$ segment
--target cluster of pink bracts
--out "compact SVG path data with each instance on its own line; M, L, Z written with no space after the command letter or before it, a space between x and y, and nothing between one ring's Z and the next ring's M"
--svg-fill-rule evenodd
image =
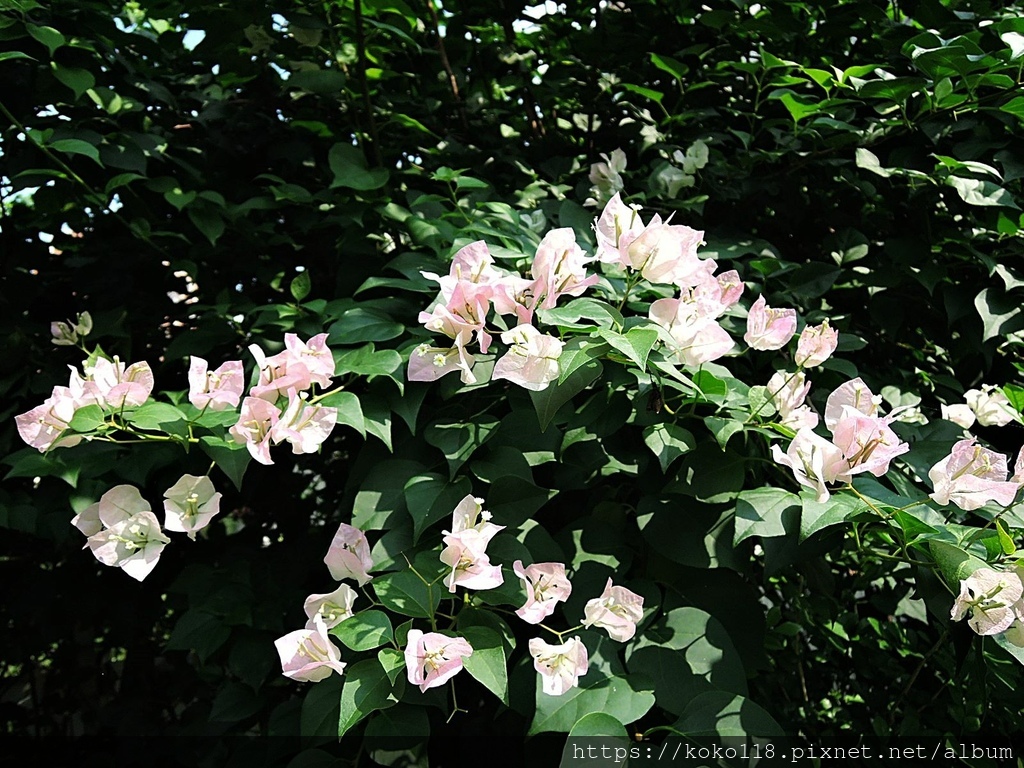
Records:
M1024 570L1019 564L1015 569L1008 571L999 571L983 567L976 570L969 576L961 581L960 591L951 610L951 620L960 621L970 612L968 624L979 635L994 635L1003 634L1007 641L1018 647L1024 647Z
M874 395L860 378L848 381L832 392L827 399L823 421L833 436L831 442L812 431L818 424L819 416L804 403L810 387L802 372L794 374L777 373L768 384L769 394L780 415L781 423L798 430L785 453L776 445L771 448L774 461L790 468L799 483L816 491L819 503L831 497L826 484L850 482L855 474L867 472L879 478L886 473L892 460L910 450L909 444L900 440L890 426L903 409L897 409L885 417L878 412L882 398ZM1008 480L1008 457L976 444L976 438L970 437L956 442L949 455L929 469L929 478L933 485L932 499L942 506L952 503L969 512L991 501L1007 506L1012 505L1024 480L1024 447L1018 454L1013 474Z
M149 504L134 485L118 485L104 493L100 500L77 515L71 521L87 538L86 546L102 564L119 568L140 582L155 568L163 549L172 540L164 534ZM165 531L185 533L194 541L197 531L207 526L219 510L221 496L208 477L185 474L164 493Z
M239 420L229 431L235 441L245 446L256 461L266 465L273 464L270 454L270 445L288 441L296 454L315 452L333 430L337 420L337 410L311 401L307 393L313 385L327 389L336 370L333 355L326 345L327 333L319 334L302 343L296 334L285 334L285 350L269 358L257 344L249 347L257 366L256 381L244 399L245 375L241 361L227 361L211 372L206 360L192 356L188 375L190 403L198 409L224 410L242 405ZM69 387L55 386L51 395L42 405L16 417L19 432L25 442L43 452L56 447L69 447L81 441L81 434L65 434L76 410L93 404L111 412L142 406L148 401L154 386L153 374L147 361L126 366L116 356L112 361L98 357L93 364L84 366L83 377L73 367Z
M345 669L339 650L330 639L327 631L351 617L356 592L344 583L333 593L310 595L303 605L309 620L305 629L294 631L275 641L285 675L296 680L316 682ZM444 533L445 548L439 557L449 570L442 581L453 595L459 586L468 589L492 589L504 583L500 566L491 564L485 552L488 542L505 527L492 524L481 499L468 495L454 509L451 530ZM408 681L424 690L442 685L464 667L463 659L474 652L467 639L413 629L409 630L405 651ZM587 650L578 636L556 645L537 637L530 640L529 649L545 693L559 696L578 684L579 677L587 672L589 663ZM518 559L512 567L527 593L527 602L515 612L527 623L538 624L553 613L558 603L567 600L572 588L562 563L536 563L525 568ZM643 615L643 598L609 579L602 595L587 602L581 626L604 628L615 641L624 642L632 638ZM372 578L368 572L373 566L369 546L363 531L342 523L324 559L334 579L352 578L361 586Z
M598 245L596 256L590 260L578 244L571 228L554 229L543 238L532 261L529 278L498 269L483 240L469 244L455 254L448 276L423 273L440 285L440 298L431 311L421 312L419 319L428 330L446 335L453 343L449 348L422 344L409 357L408 380L431 381L458 370L464 383L471 384L479 381L473 372L477 357L468 347L475 340L482 355L489 351L493 337L486 324L492 307L496 315L512 317L515 324L507 331L494 331L509 348L495 364L491 379L505 379L530 390L541 391L559 377L558 359L564 343L534 326L535 310L552 310L563 295L577 297L600 280L597 274L587 274L587 265L595 261L624 268L631 279L643 278L651 282L677 286L681 296L657 300L650 306L649 319L661 329L661 339L672 361L693 366L718 359L732 351L735 343L718 319L739 301L744 287L735 269L716 275L717 261L696 254L704 232L662 221L658 214L644 225L636 207L627 206L616 193L595 223ZM796 333L797 319L795 309L771 309L760 296L749 311L744 339L753 350L777 350L785 346ZM835 350L836 332L825 324L803 330L796 355L797 364L807 368L820 363Z

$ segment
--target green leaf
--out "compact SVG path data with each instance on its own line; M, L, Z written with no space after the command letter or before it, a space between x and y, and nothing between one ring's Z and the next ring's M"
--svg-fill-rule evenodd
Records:
M185 414L175 406L169 404L157 402L150 402L143 405L125 418L140 429L151 430L170 431L168 428L181 422L187 421Z
M620 83L621 87L626 90L640 95L655 102L660 104L664 97L663 93L649 88L629 83Z
M401 336L405 327L383 311L372 308L356 307L346 311L339 320L327 328L330 335L329 344L352 344L368 342L384 341Z
M720 446L724 449L732 436L744 429L744 422L738 419L713 416L706 416L705 423L711 432L715 437Z
M179 211L181 211L196 199L197 195L195 191L184 192L180 187L176 187L164 192L163 196L167 202L173 206Z
M290 284L289 290L296 302L302 302L309 294L311 290L311 278L308 270L304 270L294 277Z
M330 634L335 636L349 649L355 651L362 651L371 650L392 641L393 637L393 630L391 622L387 615L377 610L367 610L356 614L343 621L330 630Z
M648 683L632 677L627 678L599 670L592 664L588 674L580 678L580 685L559 696L552 696L543 692L539 678L536 682L536 712L529 729L529 735L551 731L568 733L583 716L595 712L601 712L622 722L632 723L644 716L655 705L655 698Z
M377 658L392 684L393 684L406 665L405 657L402 652L394 648L384 648L377 652ZM406 644L407 630L405 634L398 637L397 642L402 645ZM405 626L412 625L410 620Z
M8 60L19 59L26 59L36 61L35 58L21 51L7 51L5 52L0 52L0 62Z
M946 583L955 591L959 589L960 582L972 574L976 569L989 567L986 562L972 555L960 548L944 542L932 540L928 542L928 547Z
M99 405L88 405L76 409L69 424L70 429L82 433L91 432L103 425L105 418L103 410Z
M671 57L653 53L649 54L651 62L659 69L668 73L678 80L682 80L689 70L687 66L681 62Z
M220 214L211 208L205 207L189 207L186 213L193 224L207 239L211 245L215 245L225 231L226 227L224 220Z
M387 170L382 168L368 169L365 158L360 150L350 144L337 143L330 150L328 156L329 167L334 176L331 188L345 187L361 191L378 189L387 183L389 175Z
M316 743L327 743L335 740L339 718L339 699L344 682L342 677L333 674L329 677L310 687L302 703L300 713L300 733L304 740L312 740Z
M659 338L658 330L650 327L633 327L623 335L606 329L601 329L598 334L615 348L631 359L641 370L645 370L648 356L652 348Z
M443 476L433 473L415 476L405 483L404 490L406 505L413 522L413 542L417 542L422 534L431 524L450 516L460 501L471 492L471 484L468 478L462 477L450 484Z
M338 374L351 373L368 376L381 375L390 375L400 368L402 363L401 355L394 349L376 350L371 343L353 350L347 350L335 353L335 358Z
M413 750L426 742L430 734L430 724L425 707L403 704L376 713L369 722L365 731L363 747L369 751L382 750L386 753L393 753L403 750Z
M70 67L61 65L56 62L50 62L55 78L74 92L76 100L82 96L86 91L94 87L96 83L93 74L87 70L76 67Z
M560 375L558 383L562 383L578 369L599 358L608 352L610 347L607 343L588 337L581 338L577 337L566 343L559 358L559 365Z
M469 457L495 433L500 423L495 417L485 414L467 422L434 423L428 426L424 433L425 440L442 451L448 463L450 477L454 479L456 473Z
M1003 386L1002 390L1015 410L1020 413L1024 413L1024 388L1013 384Z
M684 607L672 610L649 627L635 643L628 658L628 667L631 672L644 674L654 681L655 691L659 706L676 715L681 715L693 697L711 690L724 690L743 695L747 693L746 672L740 656L724 626L715 617L696 607Z
M240 682L230 681L223 686L213 700L209 717L210 722L235 723L246 719L257 713L264 703L251 687Z
M290 89L301 89L323 96L340 95L347 79L345 74L337 70L329 69L296 70L286 81L285 86Z
M202 436L200 440L200 447L228 477L237 489L241 490L241 486L245 471L251 459L250 453L244 446L233 441L227 442L223 438L212 436Z
M946 184L953 187L966 204L977 206L999 206L1020 209L1011 193L999 186L993 182L971 178L967 178L956 176L948 176L946 180Z
M591 359L578 367L560 383L553 383L540 392L530 391L530 396L536 411L541 430L545 431L561 406L570 400L600 376L603 369L601 362L595 359Z
M508 705L508 687L507 664L503 636L491 629L480 626L468 626L460 629L461 634L469 643L473 649L473 653L464 659L464 665L467 672L500 699L504 704Z
M985 288L975 297L974 305L983 322L982 342L1001 337L1024 326L1024 318L1020 301L1013 294L1005 293L1000 288Z
M785 535L782 518L783 512L790 507L800 506L802 500L797 495L781 489L766 487L741 492L737 498L734 546L753 535L764 538Z
M393 706L397 703L405 687L405 677L398 677L393 684L378 660L374 658L361 661L346 668L343 678L344 682L341 693L337 737L341 739L353 726L373 712Z
M487 182L473 177L460 175L456 181L456 185L457 189L485 189L490 186Z
M646 427L643 434L645 443L658 458L663 473L667 473L669 467L676 458L696 448L696 441L692 433L685 429L674 424L656 424Z
M865 504L852 495L847 493L832 495L830 499L824 502L817 502L814 496L810 493L801 497L801 507L800 542L805 540L824 528L843 523L853 515L868 508Z
M204 662L225 643L230 634L230 628L224 624L222 618L198 609L190 609L179 618L167 642L166 649L171 650L195 651L200 660Z
M584 297L575 299L562 306L547 310L541 310L537 313L544 324L557 326L586 328L588 324L580 324L579 320L590 320L602 327L609 329L622 326L624 321L621 313L605 302L590 298Z
M340 391L327 396L320 403L325 406L337 408L337 423L353 427L360 435L365 437L366 431L366 424L358 396L348 391Z
M785 737L782 728L769 713L749 699L726 691L710 691L692 698L680 719L673 725L673 730L682 734L688 739L702 744L711 743L722 743L723 739L745 736L779 739Z
M996 520L997 534L1001 550L1003 555L1012 556L1016 551L1016 546L1013 538L1009 533L1005 525L1002 520Z
M102 166L100 159L98 150L91 144L85 141L78 139L61 139L50 143L48 147L65 154L76 154L86 156L93 160L98 164Z
M232 409L216 410L209 409L201 410L190 405L184 406L183 407L189 421L197 426L212 429L218 427L228 427L232 426L238 422L239 416L238 412Z
M437 584L427 585L411 570L398 571L377 577L371 582L378 599L388 608L404 615L416 618L429 618L433 616L439 604L443 586Z
M39 26L32 24L26 24L26 29L31 36L39 42L46 46L51 56L59 48L66 44L66 40L62 34L57 30L51 27L45 26Z
M892 170L881 166L879 158L872 152L864 148L857 148L855 154L857 167L863 168L884 178L888 178L894 174Z
M573 725L564 747L559 768L600 768L605 765L609 768L620 768L626 762L619 758L624 752L628 754L631 743L624 726L618 719L602 712L592 712L584 715Z
M710 371L701 369L693 377L693 381L696 387L709 399L724 399L728 392L728 386L726 382L712 374Z
M123 173L115 176L108 181L104 188L105 194L110 195L113 191L134 181L147 178L137 173Z

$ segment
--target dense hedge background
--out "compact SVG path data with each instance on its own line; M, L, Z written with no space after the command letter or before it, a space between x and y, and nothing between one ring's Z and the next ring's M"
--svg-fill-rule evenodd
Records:
M746 539L735 536L735 492L787 481L756 434L742 435L722 450L698 407L684 417L697 446L680 461L660 463L644 443L644 428L666 420L658 392L612 366L541 428L526 392L495 385L455 395L458 382L405 383L398 356L426 338L415 319L436 291L418 270L443 271L454 244L479 239L525 254L550 227L571 226L592 245L589 167L616 148L625 151L625 190L653 211L706 231L707 252L764 292L771 305L796 306L811 323L828 316L841 331L841 353L816 380L815 398L857 373L894 405L916 403L933 417L972 385L1013 383L1020 376L1024 139L1024 17L1018 3L958 2L569 2L531 7L505 0L436 3L371 0L313 3L128 2L3 0L0 18L0 223L1 447L7 474L0 496L3 642L0 697L6 740L92 766L149 761L155 749L166 764L213 765L468 764L486 747L490 765L558 762L564 733L527 734L534 717L529 668L512 673L508 708L467 678L461 712L449 721L444 700L386 709L336 742L338 680L303 687L281 678L272 640L301 623L304 595L323 590L322 552L342 519L394 537L379 548L393 557L408 542L407 508L434 504L408 491L407 480L425 475L442 501L477 492L497 514L538 522L530 547L576 558L581 583L600 588L609 569L628 574L652 606L708 613L703 662L656 649L627 658L628 672L653 680L659 705L629 726L631 733L683 720L695 695L726 691L810 743L825 744L855 732L885 741L922 736L994 743L1017 731L1024 696L1019 664L948 621L949 597L929 570L875 556L871 527L854 522L804 535L786 518ZM118 481L138 484L155 498L185 470L204 472L211 458L152 447L130 453L99 443L44 457L20 443L12 418L42 401L78 356L49 342L49 322L87 309L96 321L92 339L124 359L149 360L163 389L184 391L188 355L245 360L250 342L274 349L285 332L331 332L331 344L352 349L350 388L359 398L363 430L339 428L319 456L250 468L239 491L221 474L225 520L192 545L172 547L144 585L93 561L68 519ZM773 373L770 356L729 363L738 380L762 382ZM1005 453L1018 449L1017 425L979 433ZM707 165L686 174L680 156L700 140L709 150ZM917 438L950 440L933 424Z

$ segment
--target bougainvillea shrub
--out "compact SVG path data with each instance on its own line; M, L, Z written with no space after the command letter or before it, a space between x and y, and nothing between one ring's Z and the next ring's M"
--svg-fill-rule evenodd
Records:
M7 476L0 500L9 568L3 706L12 739L100 764L138 761L141 743L184 765L446 764L473 761L558 764L565 745L600 736L621 747L725 744L1008 744L1016 726L1024 607L1019 567L1021 448L1019 208L1020 9L837 5L532 7L354 2L316 8L17 6L2 15L0 69L17 87L4 97L3 235Z

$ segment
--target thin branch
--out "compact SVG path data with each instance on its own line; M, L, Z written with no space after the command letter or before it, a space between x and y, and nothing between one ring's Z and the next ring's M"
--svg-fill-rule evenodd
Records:
M425 0L431 19L437 44L437 48L442 66L446 74L459 116L462 129L468 133L469 129L465 110L465 106L460 93L457 80L448 58L443 38L440 32L440 21L433 0Z
M374 166L383 167L384 163L380 152L378 132L373 113L373 107L369 91L366 68L365 35L363 21L362 0L354 0L356 41L358 65L364 108L367 116L370 139L370 150Z

